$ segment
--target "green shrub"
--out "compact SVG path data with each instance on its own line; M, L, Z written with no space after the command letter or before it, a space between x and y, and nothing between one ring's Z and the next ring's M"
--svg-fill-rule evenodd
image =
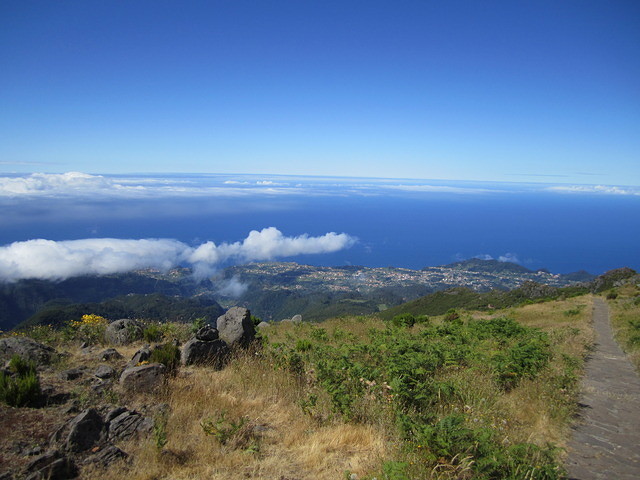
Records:
M143 330L143 338L147 343L157 342L161 340L163 336L163 329L159 325L155 324L151 324L146 326Z
M150 358L150 363L160 363L166 366L168 372L174 372L180 364L180 349L176 346L170 343L156 347L152 352Z
M298 339L296 343L296 345L295 349L300 352L304 352L308 351L312 349L313 345L311 341L307 339Z
M34 362L27 362L17 355L10 360L9 369L13 375L4 372L0 372L0 401L14 407L35 406L41 398L41 390Z
M408 328L412 327L416 322L416 318L412 314L407 313L394 316L391 321L391 324L398 327L404 327Z
M206 323L206 318L202 317L201 317L194 319L191 326L191 332L194 334L201 328L205 326L207 322Z
M233 436L236 435L245 424L247 420L244 416L235 421L226 418L226 411L221 411L219 418L207 418L202 420L200 424L203 431L206 435L214 436L219 441L221 445L226 445Z
M498 384L504 389L508 391L515 387L523 377L535 377L540 370L547 365L550 355L548 342L545 336L539 335L517 342L506 354L494 356L494 365L496 366L498 374Z
M452 308L447 311L443 319L446 322L457 323L461 323L461 320L460 315L457 310Z
M611 291L607 293L606 298L608 300L612 300L617 299L618 295L618 293L614 291Z

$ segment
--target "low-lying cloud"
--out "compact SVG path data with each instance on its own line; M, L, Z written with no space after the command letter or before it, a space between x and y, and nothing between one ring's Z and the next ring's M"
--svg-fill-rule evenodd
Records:
M259 231L253 231L241 242L216 244L209 242L193 247L174 239L119 239L107 238L58 241L39 239L13 243L0 248L0 281L8 282L26 279L62 280L73 276L115 274L146 268L168 269L178 265L187 265L192 267L196 276L205 277L225 263L272 260L278 258L306 254L332 253L352 246L357 239L344 233L337 234L333 232L320 236L303 235L289 238L273 226Z
M496 260L502 262L508 262L512 263L521 264L522 263L518 257L516 253L506 253L501 255L496 259L492 255L488 254L481 254L474 257L483 260Z
M640 189L636 187L626 187L602 185L563 185L557 186L548 187L548 190L555 192L562 193L587 194L616 195L635 196L640 196Z

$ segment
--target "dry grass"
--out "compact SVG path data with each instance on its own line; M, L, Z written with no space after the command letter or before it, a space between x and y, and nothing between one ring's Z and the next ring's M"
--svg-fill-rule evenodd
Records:
M347 470L362 475L375 470L388 452L384 432L370 425L347 424L336 419L319 422L316 418L303 414L299 404L303 394L303 387L288 372L275 370L256 354L241 355L227 368L221 371L192 367L184 369L178 377L170 381L166 399L171 411L166 427L167 445L161 450L152 440L142 445L126 445L135 458L133 465L126 472L127 478L143 480L171 478L176 480L201 478L216 479L253 478L340 479ZM119 478L126 473L116 468L105 472L92 472L92 478L112 479ZM220 436L206 434L202 423L219 424ZM236 431L231 425L240 426Z
M628 356L638 372L640 373L640 299L640 287L633 284L629 284L617 289L618 297L608 301L611 311L611 324L614 331L614 335L616 340Z

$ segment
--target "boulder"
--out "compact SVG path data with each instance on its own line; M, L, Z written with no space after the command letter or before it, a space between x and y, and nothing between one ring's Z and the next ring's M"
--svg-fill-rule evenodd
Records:
M120 385L126 390L130 392L149 392L159 387L163 383L166 371L166 367L158 362L150 364L127 368L123 372L120 377Z
M209 325L205 325L197 331L195 335L196 339L204 341L213 341L219 339L219 334L218 330L214 328Z
M30 338L19 336L13 336L0 339L0 363L4 363L10 360L14 355L18 355L25 360L32 361L37 365L48 365L56 355L56 351L51 347L41 344Z
M219 337L230 347L238 346L246 346L255 339L255 328L252 321L250 311L242 307L233 307L217 319L217 329L219 333Z
M66 451L77 453L86 451L103 441L106 436L106 425L100 414L93 408L88 408L72 419L54 434L54 443L60 443L60 446Z
M149 360L151 356L151 350L149 345L145 345L136 352L132 358L127 364L127 368L137 366L141 363Z
M181 361L182 365L210 365L217 369L223 368L229 353L229 349L226 343L219 339L211 341L206 341L200 340L194 337L185 344L181 352Z
M102 379L106 379L114 377L116 374L116 370L112 367L109 365L102 364L104 365L99 365L96 369L94 373L94 376L99 378Z
M127 319L121 319L113 322L108 325L105 331L105 339L108 343L116 345L126 345L142 338L143 334L143 329L141 324L135 320Z
M110 361L119 360L123 358L121 354L116 350L112 348L109 348L100 353L98 357L102 361Z
M27 480L64 480L76 478L78 473L77 467L73 461L57 450L53 450L40 455L29 463L26 468L24 478Z
M108 437L110 441L115 442L126 440L141 434L149 434L153 429L154 423L152 419L144 416L134 411L130 411L126 409L110 420L108 430Z
M263 328L270 327L270 324L266 322L262 321L255 327L259 330Z
M61 379L69 381L75 380L79 378L84 375L84 374L88 367L80 366L82 367L78 367L62 371L59 375Z
M297 314L291 318L291 322L297 324L302 323L302 316L303 315Z

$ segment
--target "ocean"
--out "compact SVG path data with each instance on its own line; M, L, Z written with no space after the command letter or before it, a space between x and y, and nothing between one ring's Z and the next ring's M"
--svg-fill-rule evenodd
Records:
M252 231L274 226L287 236L319 236L329 232L346 233L358 239L351 247L332 253L301 255L278 259L323 266L353 265L406 267L414 269L448 263L476 256L514 261L532 269L545 268L557 274L585 270L595 274L623 266L640 269L640 192L633 188L552 184L459 182L423 180L275 176L271 175L128 175L115 176L77 174L68 177L16 175L0 177L0 245L40 238L59 241L88 238L172 238L194 246L210 240L216 243L241 241Z

